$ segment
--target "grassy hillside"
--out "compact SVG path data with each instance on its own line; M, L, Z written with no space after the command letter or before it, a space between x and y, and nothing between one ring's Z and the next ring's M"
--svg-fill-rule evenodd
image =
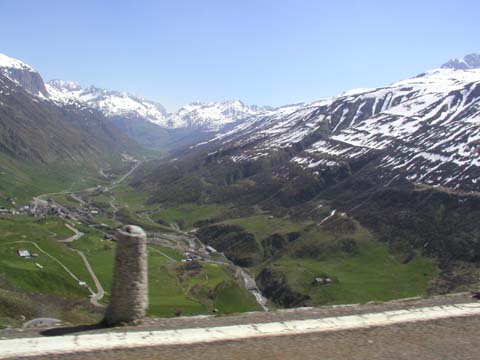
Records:
M225 253L229 258L240 265L251 266L252 273L256 274L258 283L268 294L270 286L276 287L277 293L270 296L271 300L279 306L291 306L295 304L281 300L290 293L298 295L298 299L305 298L304 305L338 304L388 300L399 298L426 295L440 272L435 263L418 252L407 258L400 252L395 251L377 240L374 235L356 221L341 213L336 214L323 223L314 219L302 220L289 216L279 216L254 208L242 215L223 205L211 204L202 205L189 203L166 208L153 215L167 222L175 222L189 229L198 226L197 234L202 241ZM332 213L332 209L326 206L316 209L316 213L324 220ZM315 278L330 278L332 283L324 284L317 284ZM270 271L282 281L276 282L269 273L266 269ZM231 292L226 288L223 299L228 299ZM253 238L254 246L248 240ZM218 299L225 304L229 301Z
M2 197L12 197L20 204L28 203L33 197L41 194L57 192L67 190L76 190L103 183L107 183L107 180L101 176L98 169L92 167L87 164L77 164L73 165L61 164L56 164L48 166L39 166L35 164L27 163L18 163L13 166L9 166L0 162L1 172L0 192Z
M367 230L370 246L357 248L364 250L350 256L350 260L363 257L367 251L376 252L387 269L389 257L404 266L394 267L394 271L403 274L403 269L411 267L418 278L404 277L404 281L418 284L403 291L385 288L383 295L372 288L371 298L391 298L397 296L470 290L478 287L478 266L480 259L480 224L476 220L480 213L480 197L476 194L418 185L400 181L390 184L382 183L383 173L375 164L375 157L363 159L354 163L341 162L339 167L327 168L313 172L301 168L289 160L302 148L300 143L298 148L284 149L257 160L233 161L230 155L242 153L243 149L233 147L192 150L174 161L154 162L147 164L143 174L132 183L135 187L151 194L149 201L158 204L161 210L154 215L156 219L180 224L187 229L198 228L198 234L204 242L224 250L231 260L246 266L259 267L258 276L264 269L273 270L272 264L278 264L273 276L268 270L262 276L274 277L278 286L292 282L287 268L302 269L302 263L317 262L317 258L290 253L294 246L305 247L304 253L319 251L325 241L333 241L330 233L337 231L334 227L325 232L323 222L334 210L358 224L357 229ZM365 300L369 296L355 292L356 298L349 294L350 290L344 289L333 294L324 294L333 303ZM292 285L296 292L308 294L317 303L322 303L313 289ZM346 267L350 266L348 261L339 260L338 253L332 252L328 256ZM342 287L349 286L353 289L355 281L344 281ZM245 152L256 144L247 144ZM283 255L285 262L280 265L279 261ZM312 227L318 229L318 235L313 232ZM324 262L323 267L331 270Z
M101 316L101 311L92 307L88 302L88 292L86 288L79 285L78 280L84 281L95 290L93 282L79 255L69 248L77 249L84 252L107 294L103 301L108 302L114 260L115 242L102 241L103 234L87 226L78 226L78 230L86 233L83 237L68 246L57 241L73 235L61 219L51 218L40 220L34 218L21 216L2 216L0 222L0 326L19 323L22 314L27 320L36 316L51 316L74 322L97 321ZM199 314L212 313L214 309L219 312L249 311L258 309L258 305L251 294L237 284L227 266L199 262L197 268L189 269L186 263L179 262L184 256L175 249L149 246L149 273L150 305L148 313L152 316L174 316L182 314ZM33 253L38 253L38 257L27 259L17 256L18 249L25 249ZM37 296L50 297L51 307L46 307L34 303ZM226 305L222 300L231 293L239 295ZM12 304L11 299L20 299L17 305ZM65 267L76 277L69 274ZM78 304L71 308L72 303Z

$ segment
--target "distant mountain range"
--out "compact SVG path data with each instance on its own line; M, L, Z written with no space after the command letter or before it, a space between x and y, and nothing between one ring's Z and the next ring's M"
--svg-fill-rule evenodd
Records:
M267 109L246 105L238 100L229 100L217 103L207 103L197 102L184 106L174 113L168 113L161 104L124 92L106 90L94 87L82 88L78 83L59 80L52 80L46 84L50 99L63 103L80 102L103 112L105 116L112 117L122 116L143 119L164 128L170 129L193 128L208 131L217 131L226 125L244 118L261 113Z
M125 92L102 89L92 86L83 88L77 83L72 81L54 80L44 83L42 76L30 66L19 60L0 54L0 71L33 95L53 102L60 105L83 107L99 111L119 128L144 146L156 149L172 149L193 144L198 140L210 137L212 133L216 133L246 118L264 113L271 109L246 105L238 100L228 100L216 103L208 103L196 102L185 106L173 113L168 113L160 103L153 101Z
M480 176L480 164L478 157L480 150L479 110L480 78L480 54L470 54L463 58L450 60L439 68L379 89L356 89L344 92L336 97L307 104L296 104L274 109L267 107L249 106L237 100L214 103L192 103L170 114L160 103L123 92L100 89L93 86L82 88L78 83L56 80L44 83L40 74L27 64L4 55L0 55L0 73L4 78L4 95L10 81L32 95L30 101L59 109L71 108L102 115L127 134L144 146L174 150L188 146L218 148L211 154L220 154L228 149L229 158L233 161L254 161L281 151L289 153L289 161L307 171L317 173L334 168L342 169L367 160L383 171L378 173L384 182L406 179L410 181L469 190L477 189Z
M193 144L199 140L208 138L213 133L219 132L231 124L235 124L248 117L258 115L266 110L255 106L248 106L237 100L229 100L217 103L206 103L196 102L185 106L173 113L168 113L162 105L156 102L124 92L106 90L94 87L82 88L76 82L67 82L60 80L52 80L45 85L51 100L64 104L77 103L86 105L101 112L115 123L118 127L144 146L156 149L170 150Z

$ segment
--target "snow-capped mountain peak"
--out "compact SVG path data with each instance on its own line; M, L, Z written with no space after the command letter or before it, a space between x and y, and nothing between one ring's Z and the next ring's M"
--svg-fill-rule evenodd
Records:
M447 62L440 67L444 68L447 68L459 70L474 69L479 69L480 67L480 53L472 53L462 58L458 58L452 59Z
M56 79L49 81L48 84L58 90L62 90L75 91L81 90L81 87L79 83L74 81L68 81L57 79Z
M4 54L0 53L0 68L4 68L21 70L26 71L32 72L36 72L32 67L17 59L12 58Z
M43 98L47 98L48 94L46 90L44 82L39 73L30 66L19 60L0 53L0 74L1 74L7 77L12 81L19 85L27 91L36 96Z
M333 98L274 110L265 115L250 118L226 132L222 132L209 141L210 146L218 145L234 161L253 161L287 149L293 154L290 161L307 170L318 174L329 169L340 168L346 164L355 165L375 160L375 166L385 184L401 178L430 185L477 191L480 180L480 69L458 69L446 67L428 71L418 76L375 89L361 89L345 92ZM473 67L472 57L466 60Z
M51 99L61 103L76 102L83 103L100 111L109 117L113 117L120 116L134 118L142 118L158 125L166 125L166 111L161 104L160 104L126 92L112 91L91 86L83 88L76 82L57 80L52 80L47 83L47 88Z
M239 100L226 100L222 102L194 102L184 106L177 111L169 115L168 122L170 127L175 128L192 127L210 131L216 131L227 125L258 114L266 111L266 109L255 106L250 106L245 104Z
M165 128L194 128L209 131L217 131L226 125L263 112L267 109L256 106L249 106L238 100L226 100L222 102L194 102L184 106L177 111L169 114L162 105L139 96L119 91L112 91L91 86L83 88L76 82L57 80L53 80L47 83L47 89L51 99L60 103L78 102L83 103L100 111L108 117L120 117L139 118Z
M160 103L122 91L115 91L99 88L95 86L82 87L78 82L55 79L45 83L38 72L30 66L19 60L0 54L0 73L6 76L34 95L61 104L74 104L93 108L100 111L107 117L127 119L131 121L146 121L168 129L191 128L206 131L218 131L225 126L255 115L262 114L269 109L256 106L249 106L237 99L218 102L195 102L184 106L177 111L169 114Z

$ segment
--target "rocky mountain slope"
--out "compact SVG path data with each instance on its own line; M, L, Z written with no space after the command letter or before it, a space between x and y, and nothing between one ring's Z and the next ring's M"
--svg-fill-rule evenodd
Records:
M49 95L46 89L44 82L39 73L35 71L32 67L19 60L11 58L5 55L0 53L0 73L34 95L42 97L48 97Z
M185 127L192 127L214 132L225 128L225 126L236 123L252 116L257 116L266 112L269 108L263 108L256 106L249 106L238 100L226 100L226 101L215 103L216 102L207 103L197 102L184 106L177 111L169 115L169 126L176 128Z
M256 271L262 270L257 279L267 288L280 279L285 288L284 296L293 297L291 289L296 289L295 298L312 295L310 282L305 283L303 289L290 279L310 274L311 266L322 268L322 262L340 251L338 262L355 257L365 238L385 244L390 254L404 264L410 264L412 259L429 258L438 266L440 277L429 285L432 292L441 292L464 288L476 283L480 258L480 226L476 220L480 215L480 69L462 69L438 68L379 89L358 89L345 92L333 98L276 109L248 118L240 124L197 145L182 157L154 164L133 184L152 193L151 201L174 207L192 203L204 206L230 206L235 210L196 224L199 235L210 235L212 244L219 239L209 233L224 223L244 224L246 229L223 227L221 239L239 239L238 233L250 228L255 232L259 216L265 216L262 224L274 223L275 219L301 224L310 223L301 233L276 234L250 242L259 246L250 252L245 242L234 242L242 253L230 255L233 260L239 257L253 259L260 253L273 255L256 262Z
M333 168L341 168L370 159L375 158L379 181L386 183L397 180L405 179L414 182L465 190L478 190L480 174L480 69L459 70L442 68L429 71L416 77L377 89L363 89L350 91L333 98L287 110L274 111L270 114L250 119L228 132L217 136L208 143L220 147L215 153L221 153L228 150L230 159L237 162L261 159L279 151L289 152L289 161L314 174Z
M60 104L51 101L45 85L39 73L29 66L13 59L1 55L0 60L0 167L2 178L0 185L0 192L12 195L12 191L19 196L25 196L36 191L42 191L42 184L52 189L66 181L79 182L81 178L75 178L75 169L83 169L83 176L99 174L99 168L107 169L122 163L122 154L126 153L136 156L142 155L143 149L114 126L101 112L78 103ZM61 165L65 171L55 172L51 169ZM43 181L48 177L48 185Z
M80 103L67 103L60 106L50 100L50 95L40 74L31 67L21 62L2 55L0 59L0 104L2 132L2 147L5 152L12 156L47 163L63 160L93 159L101 158L103 152L112 153L116 151L136 150L140 148L106 120L102 113Z
M143 118L155 124L162 126L167 126L167 113L161 104L153 102L148 100L125 92L113 91L97 88L93 86L82 88L78 83L59 80L53 80L48 82L46 86L49 94L49 98L58 102L67 104L73 102L82 103L100 111L106 116L110 117L119 116Z

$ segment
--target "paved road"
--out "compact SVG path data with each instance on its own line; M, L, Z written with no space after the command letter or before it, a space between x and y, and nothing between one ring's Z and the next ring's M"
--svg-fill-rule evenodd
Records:
M108 354L117 360L126 359L144 360L149 359L185 359L190 359L192 354L199 354L196 359L239 359L285 360L302 359L357 360L361 359L370 360L410 360L414 359L425 360L478 360L478 355L480 351L480 340L477 330L480 324L480 319L476 318L469 321L454 319L432 322L425 324L412 323L385 328L365 329L319 334L311 334L296 336L253 339L235 342L192 345L194 346L144 349L140 351L126 352L113 352ZM100 353L95 359L106 359L105 353ZM78 358L84 360L89 358Z
M99 307L104 307L104 305L98 302L104 297L105 293L105 292L93 269L88 261L88 260L82 251L75 249L71 249L74 251L78 253L84 262L87 269L94 283L97 290L96 293L92 291L92 296L90 297L90 301L94 306Z
M83 252L77 249L71 248L71 250L79 254L83 261L96 287L97 291L95 293L89 286L89 289L92 295L90 298L90 302L97 307L104 307L104 305L98 302L103 298L105 293L103 288L95 273L88 260ZM74 227L67 223L64 225L75 233L74 235L66 239L58 241L64 243L69 243L80 239L85 233L79 231Z
M423 323L413 323L383 327L324 333L308 334L293 336L270 337L226 342L196 344L109 351L99 351L95 353L43 356L28 359L43 360L184 360L255 360L394 360L478 360L480 352L480 317L447 319Z
M113 184L109 186L104 189L109 190L113 188L122 182L136 170L143 162L141 160L140 162L136 162L138 163L129 171L120 178L112 183Z
M62 240L59 240L59 242L66 243L70 243L79 239L85 234L79 231L68 223L65 223L65 226L69 229L74 232L74 235Z
M223 359L423 359L477 359L480 346L480 302L466 303L461 299L445 299L422 301L415 303L397 303L378 306L327 307L320 309L308 309L289 312L247 314L236 317L174 319L150 323L146 327L132 328L98 329L83 333L62 331L48 335L65 335L58 337L54 336L15 338L0 341L0 358L20 358L24 356L35 356L42 359L165 359ZM264 321L269 318L283 321Z

